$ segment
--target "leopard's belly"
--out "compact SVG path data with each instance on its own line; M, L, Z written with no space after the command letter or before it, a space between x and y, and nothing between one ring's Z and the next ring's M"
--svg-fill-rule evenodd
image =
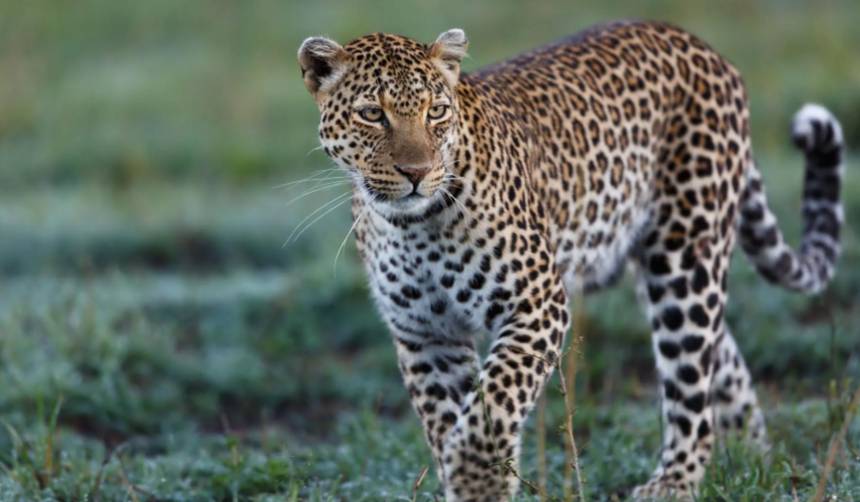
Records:
M631 213L630 221L623 224L615 220L594 230L582 232L567 230L560 232L560 242L574 242L584 240L587 244L582 247L559 246L556 253L556 260L560 267L565 288L569 294L581 292L589 293L611 285L623 275L628 259L633 252L652 218L653 213L648 206L642 207Z
M577 159L572 151L566 161L572 163L572 176L546 177L542 188L549 196L548 200L557 202L548 204L552 222L551 235L554 244L556 263L560 270L567 293L594 291L612 283L622 275L627 261L655 214L654 156L650 148L632 145L604 156L601 152ZM548 172L564 173L566 170L555 170L542 166ZM621 134L622 126L615 128L614 134ZM555 146L561 150L561 143Z

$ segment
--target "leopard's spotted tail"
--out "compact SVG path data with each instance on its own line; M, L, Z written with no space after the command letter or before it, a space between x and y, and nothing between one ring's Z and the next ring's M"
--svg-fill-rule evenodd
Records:
M742 195L739 228L741 246L762 275L768 280L789 289L812 294L821 291L834 276L835 266L840 253L840 232L844 217L840 196L844 142L841 126L836 118L824 107L808 103L796 114L792 124L792 140L804 153L806 162L802 209L804 227L801 245L797 251L787 244L767 203L759 171L753 166L748 170L747 185Z

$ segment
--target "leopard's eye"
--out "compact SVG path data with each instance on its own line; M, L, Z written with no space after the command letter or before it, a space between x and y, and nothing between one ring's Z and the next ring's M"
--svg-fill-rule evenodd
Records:
M368 122L375 123L381 122L385 119L385 115L382 109L378 107L367 107L358 111L358 115L364 120Z
M427 115L430 120L439 120L443 119L447 115L450 108L449 105L435 105L429 109Z

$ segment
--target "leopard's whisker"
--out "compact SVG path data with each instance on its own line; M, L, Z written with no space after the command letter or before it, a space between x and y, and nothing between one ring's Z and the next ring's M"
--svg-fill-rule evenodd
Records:
M344 179L322 185L323 186L314 187L295 197L294 197L285 203L285 207L289 207L296 202L318 192L334 188L345 184L351 181Z
M320 183L328 181L333 181L341 179L347 179L346 176L339 174L335 174L329 173L328 176L311 179L296 180L296 181L286 184L280 185L274 188L281 189L286 189L293 188L299 185L313 183Z
M443 187L439 187L439 190L448 197L460 208L463 210L465 216L471 217L471 212L466 208L464 204L460 201L449 191Z
M446 173L443 178L444 180L449 181L459 181L464 182L467 180L466 179L460 176L454 175L450 173Z
M319 181L322 177L327 177L333 174L332 171L337 171L342 169L338 167L331 168L320 170L309 176L296 180L291 181L273 186L272 189L279 189L289 187L298 184L316 181Z
M345 246L346 242L361 220L365 217L366 213L362 213L358 215L341 242L334 258L333 265L333 272L337 273L336 272L336 268L338 259Z
M351 193L349 193L346 198L340 201L329 209L324 212L318 216L310 222L295 236L294 240L298 240L302 234L323 218L347 202L351 199Z
M283 244L282 247L284 247L294 239L299 238L296 234L306 222L315 216L315 215L336 203L341 203L353 194L351 192L347 192L340 195L327 202L312 212L299 222Z
M340 199L337 203L326 210L318 216L304 226L293 239L294 241L298 241L302 234L310 228L316 223L329 214L351 199L352 192L347 193L345 198Z
M320 145L316 147L309 150L305 156L306 157L310 156L313 152L321 150L325 148L324 145Z

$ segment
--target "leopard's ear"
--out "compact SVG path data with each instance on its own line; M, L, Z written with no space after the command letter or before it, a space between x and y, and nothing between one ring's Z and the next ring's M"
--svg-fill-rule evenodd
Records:
M298 60L306 88L316 98L320 95L331 90L344 75L349 65L349 55L337 42L323 37L311 37L304 41L298 51Z
M468 44L468 40L463 30L456 28L442 33L430 47L429 54L431 58L452 87L456 85L459 78L461 61L467 54Z

